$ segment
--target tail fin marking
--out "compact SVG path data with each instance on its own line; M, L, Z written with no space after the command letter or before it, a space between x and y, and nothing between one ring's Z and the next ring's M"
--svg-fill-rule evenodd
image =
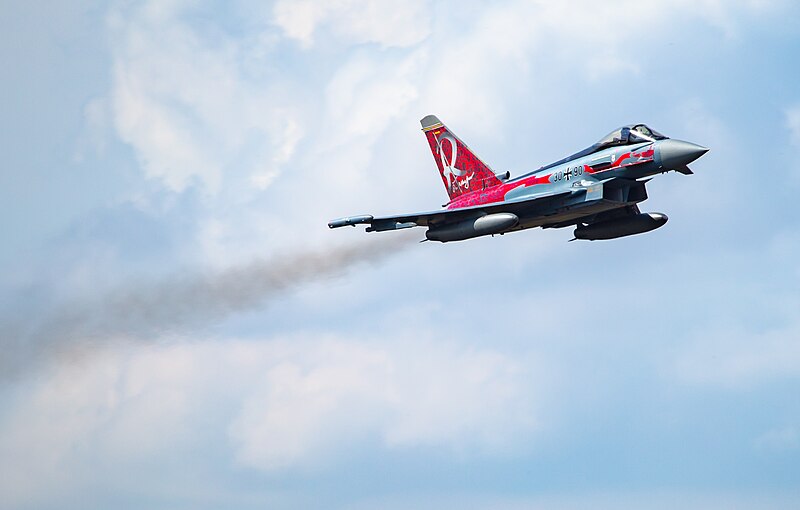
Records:
M463 194L495 186L501 183L493 171L434 115L428 115L420 121L441 176L450 198L452 200Z

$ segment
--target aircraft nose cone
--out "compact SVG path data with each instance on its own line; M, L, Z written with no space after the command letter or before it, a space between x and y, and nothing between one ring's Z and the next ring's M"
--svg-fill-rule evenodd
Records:
M662 166L669 169L674 169L685 166L694 161L706 153L709 149L696 144L680 140L667 139L662 141L659 146Z

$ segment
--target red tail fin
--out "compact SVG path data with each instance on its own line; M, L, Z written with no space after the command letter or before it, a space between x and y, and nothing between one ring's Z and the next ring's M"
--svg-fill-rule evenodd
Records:
M470 150L468 146L446 127L436 116L429 115L420 120L444 184L451 200L462 194L491 187L501 183L493 171Z

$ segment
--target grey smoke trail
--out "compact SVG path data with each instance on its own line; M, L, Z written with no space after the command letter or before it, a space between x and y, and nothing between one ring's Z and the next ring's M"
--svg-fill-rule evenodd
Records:
M307 283L338 275L361 263L380 261L413 244L413 238L406 235L396 235L350 246L312 252L297 253L279 258L261 260L215 272L184 275L156 282L133 284L87 302L65 304L44 317L5 318L0 326L0 380L12 378L44 361L78 355L113 342L126 341L147 341L163 337L165 333L178 333L222 320L232 314L262 305Z

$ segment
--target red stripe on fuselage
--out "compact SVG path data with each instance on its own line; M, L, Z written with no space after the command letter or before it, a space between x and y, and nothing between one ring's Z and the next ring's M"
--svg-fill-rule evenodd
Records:
M505 195L510 191L521 186L525 187L550 184L550 179L554 172L542 176L532 175L516 181L501 184L481 190L465 193L453 200L447 205L447 209L455 209L501 202L505 199ZM648 149L641 152L628 152L621 154L609 167L594 169L590 165L583 164L584 172L588 174L593 174L652 161L654 156L654 149L651 144ZM632 160L626 164L622 163L627 160Z
M649 148L641 152L627 152L622 154L609 166L596 169L584 163L584 173L593 174L638 164L651 161L654 159L654 148L651 144ZM630 159L634 160L624 165L623 162Z
M549 184L552 173L544 176L539 176L533 175L520 180L508 183L504 183L489 188L464 194L452 201L447 205L447 209L456 209L505 201L505 195L510 191L521 186L525 187L538 185Z

